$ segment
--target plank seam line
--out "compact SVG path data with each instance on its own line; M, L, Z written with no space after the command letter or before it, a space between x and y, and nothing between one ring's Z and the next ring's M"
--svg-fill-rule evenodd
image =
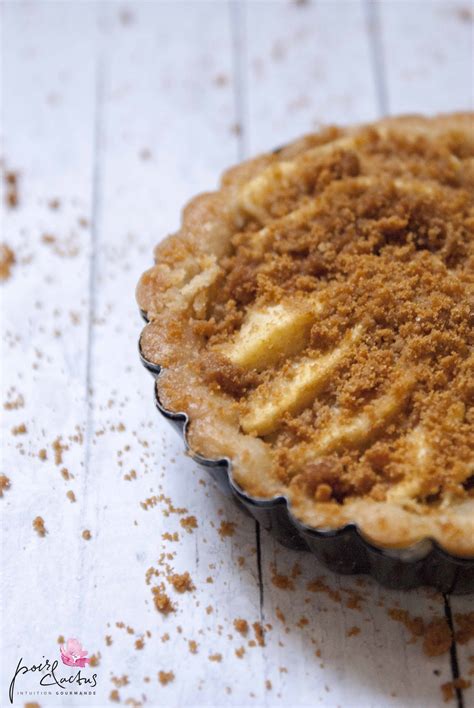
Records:
M453 680L456 680L460 678L459 665L455 636L452 612L450 604L450 599L448 594L443 594L444 602L444 608L445 616L453 638L450 649L450 657L451 671ZM463 692L461 688L456 687L455 692L457 704L457 708L464 708L464 703Z
M366 22L371 59L372 70L377 99L379 117L385 117L389 112L388 97L386 87L386 78L385 57L383 45L378 0L364 0L366 16Z
M229 0L229 16L232 44L232 58L234 97L234 108L236 120L238 126L237 141L238 161L243 161L247 156L247 132L249 124L247 106L247 86L244 73L247 43L245 20L245 4L239 0ZM263 630L264 624L264 586L263 581L262 558L261 530L259 522L255 520L256 561L259 599L259 619ZM267 665L265 653L265 648L262 649L264 674L267 678ZM265 705L267 705L267 700L265 695Z
M92 149L93 161L92 173L91 216L88 293L88 315L85 393L86 397L86 416L84 438L84 464L82 485L80 523L82 528L85 520L89 472L90 464L93 416L92 407L93 394L92 389L92 358L94 346L95 329L93 322L96 310L96 298L97 270L96 263L98 240L98 219L100 212L101 155L102 145L102 110L104 91L104 68L102 52L99 42L98 31L96 26L96 39L97 45L96 52L95 85L94 89L95 97L95 104ZM79 565L79 582L83 583L83 578L85 558L85 548L83 543ZM79 602L79 616L82 623L84 592L80 592Z
M246 41L244 20L242 12L242 3L238 0L229 0L229 15L232 43L233 72L234 78L233 84L234 88L234 107L236 119L240 129L237 134L238 159L242 161L247 157L246 138L246 130L248 123L245 107L246 82L244 81L243 62ZM260 621L263 622L263 609L264 595L261 550L260 525L255 519L255 539L257 551L257 566L259 593Z
M98 229L97 223L100 210L100 202L99 187L101 179L100 156L102 141L102 109L103 87L103 65L102 58L100 55L97 61L96 94L95 100L96 104L94 123L94 136L93 147L94 159L92 181L91 228L88 293L89 300L87 342L86 379L86 389L87 411L85 445L85 480L86 482L90 458L91 446L91 437L92 415L91 411L92 395L92 358L95 335L94 319L96 307L97 261Z

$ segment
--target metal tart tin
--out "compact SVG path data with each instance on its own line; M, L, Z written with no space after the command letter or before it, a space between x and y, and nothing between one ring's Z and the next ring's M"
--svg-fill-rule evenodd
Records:
M251 497L237 485L232 476L232 461L228 458L210 459L198 454L189 447L187 433L190 422L187 413L167 410L160 401L159 380L163 368L145 358L139 342L139 352L142 363L155 379L155 403L158 410L182 436L187 454L209 473L223 493L233 500L284 546L292 549L309 551L326 567L334 572L347 575L358 574L370 575L383 586L394 589L407 590L422 586L431 586L444 593L465 594L474 592L474 558L458 557L446 551L434 540L427 538L407 548L395 549L376 546L365 538L355 523L351 523L337 529L312 528L302 523L293 516L287 499L283 496L263 500ZM147 321L146 313L142 312L142 317Z

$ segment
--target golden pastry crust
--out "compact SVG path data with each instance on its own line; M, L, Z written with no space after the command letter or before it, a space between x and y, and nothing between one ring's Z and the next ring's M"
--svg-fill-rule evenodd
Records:
M188 439L193 450L209 458L230 458L234 480L250 496L266 499L285 494L296 519L315 528L335 528L354 521L366 537L381 546L401 548L430 536L458 556L474 556L474 244L474 114L463 113L429 118L406 116L348 129L330 128L238 166L225 173L219 191L197 197L185 208L181 230L158 245L155 252L156 265L143 275L137 288L137 300L149 319L140 341L145 358L165 368L159 382L160 399L167 409L186 412L190 419Z

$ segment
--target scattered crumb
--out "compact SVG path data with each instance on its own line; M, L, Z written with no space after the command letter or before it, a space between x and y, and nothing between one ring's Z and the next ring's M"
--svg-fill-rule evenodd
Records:
M286 617L285 616L279 607L277 605L275 612L277 618L278 618L284 625L286 621Z
M242 659L245 653L245 649L242 645L240 648L235 649L235 654L238 658Z
M23 395L19 394L15 399L7 401L3 404L4 410L16 410L24 407L24 403L25 403ZM1 244L0 246L0 280L1 278Z
M33 527L36 532L40 537L44 537L46 535L47 531L45 527L44 521L42 517L38 516L32 522Z
M268 678L265 682L265 686L267 690L272 690L272 684L270 680Z
M39 450L38 455L39 459L43 461L47 460L47 450L44 448L43 448Z
M222 521L219 528L218 532L222 540L223 538L233 536L235 532L236 525L234 522Z
M457 626L457 629L455 633L455 640L461 644L467 644L474 636L474 612L463 614L455 614L454 619Z
M175 574L168 576L168 581L173 585L174 589L178 592L183 593L187 591L194 591L195 587L191 579L189 572L186 571L182 574Z
M236 619L235 618L233 624L237 632L239 632L242 636L246 636L248 632L249 626L248 622L245 619L239 618Z
M424 623L421 617L413 617L405 610L398 608L389 608L387 611L389 616L394 620L403 624L412 635L412 640L415 641L419 637L423 635L424 629Z
M5 243L0 243L0 281L3 281L9 279L11 275L11 267L15 264L16 260L15 254L11 248Z
M360 634L360 628L356 626L353 626L347 631L347 635L348 637L353 636Z
M85 540L90 540L92 536L90 531L88 529L84 529L82 533L82 538Z
M260 646L265 646L264 631L262 626L260 622L254 622L252 626L253 626L255 637L257 641Z
M229 78L226 74L220 73L214 77L214 82L216 86L221 87L227 86L229 82Z
M14 436L19 435L26 434L27 432L27 428L25 424L24 423L17 426L14 426L11 431Z
M120 22L123 26L127 26L132 25L135 19L133 14L129 9L125 8L119 12L119 18Z
M156 610L166 615L170 613L175 611L175 608L168 595L160 588L160 587L156 586L151 588L154 603Z
M5 193L5 202L8 208L14 208L19 205L18 172L10 171L4 171Z
M97 654L92 654L89 659L89 666L94 667L99 666L100 664L100 660L101 656L100 652L95 653Z
M198 527L198 524L195 516L188 516L181 519L180 520L180 524L187 532L192 533L194 529Z
M49 208L52 210L58 210L60 207L61 206L60 201L58 198L52 198L48 203Z
M54 453L55 465L61 465L63 461L63 452L68 449L68 446L61 443L61 435L53 441L52 446Z
M162 534L163 541L164 540L166 540L171 542L175 542L179 541L179 535L176 531L172 534L168 532L166 532Z
M175 677L173 671L165 672L167 671L159 671L158 674L158 679L160 683L164 686L173 681Z
M276 572L276 568L272 567L272 572L271 581L273 585L279 589L284 590L294 590L295 586L293 581L290 577Z
M117 689L113 689L110 693L109 698L110 701L116 702L120 702L120 698L119 693Z
M137 650L141 650L144 648L145 644L143 638L138 638L135 642L135 649Z
M443 617L433 619L426 625L421 617L413 617L405 610L398 608L389 608L387 611L391 618L403 624L411 634L411 643L416 642L418 638L422 638L423 642L423 650L426 655L431 657L435 656L439 656L449 651L452 643L452 633L447 620Z
M441 655L450 650L452 642L452 633L447 620L444 618L435 619L426 626L423 637L423 650L426 655L432 657Z
M65 643L65 639L63 635L59 635L57 639L57 643L60 645L63 645Z
M210 661L215 662L221 662L222 660L222 654L218 653L214 653L216 654L212 654L208 657Z
M356 610L361 610L361 604L364 600L363 596L357 592L350 590L348 590L349 596L346 602L346 608Z
M66 493L67 498L69 499L71 503L72 503L76 502L76 498L74 493L72 490L68 490Z
M471 682L466 680L462 678L459 678L452 681L445 683L441 685L441 689L443 697L444 702L448 702L454 698L455 692L457 690L463 690L468 688L471 686Z
M335 602L340 603L341 601L341 596L339 592L329 587L323 578L317 578L307 583L307 590L311 592L318 592L325 593L329 598Z
M3 497L4 491L8 490L10 488L11 484L10 479L4 474L0 474L0 498Z
M474 21L474 11L468 6L461 6L455 9L458 17L461 21L466 23L470 23Z
M110 635L106 635L105 638L105 642L107 646L108 646L112 645L113 641L111 636Z
M189 640L188 643L188 645L190 653L195 654L197 653L198 649L198 645L196 641L194 640Z

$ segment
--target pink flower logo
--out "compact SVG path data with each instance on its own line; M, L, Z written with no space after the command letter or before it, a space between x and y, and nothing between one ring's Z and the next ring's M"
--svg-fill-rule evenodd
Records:
M61 659L65 665L84 668L83 667L90 662L90 658L87 658L88 651L83 650L81 643L76 638L69 638L66 643L60 646Z

